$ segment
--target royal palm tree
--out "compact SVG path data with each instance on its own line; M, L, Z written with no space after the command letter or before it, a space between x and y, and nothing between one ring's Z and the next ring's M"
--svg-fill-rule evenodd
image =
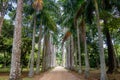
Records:
M97 0L94 0L96 12L96 17L97 23L96 21L98 32L99 43L98 41L99 45L99 49L100 57L100 64L101 70L100 68L101 72L101 75L100 80L107 80L106 70L105 59L104 51L103 44L102 31L101 33L100 22L99 13Z
M21 51L21 37L22 23L22 14L23 4L23 0L17 0L17 7L16 16L15 23L14 34L13 43L12 54L11 63L10 78L8 79L13 80L20 80L21 76L21 66L20 68L21 64L20 66Z
M51 14L55 14L52 12L56 10L54 9L59 10L55 8L57 8L57 5L56 7L55 2L51 0L52 1L43 0L43 2L40 0L41 1L37 0L36 0L33 5L33 8L36 10L37 14L36 16L38 17L36 17L37 21L41 21L36 23L39 23L41 29L42 26L44 26L43 30L42 28L42 33L44 37L44 30L48 29L49 30L55 31L56 29L56 25L55 21L50 17L52 17ZM34 59L33 61L34 57L33 59L34 56L35 55L31 56L32 60L32 61L31 65L33 66L29 66L33 68L31 68L29 73L33 74L30 76L32 77L34 73L34 61L33 63ZM40 62L39 64L40 60L39 62L40 58L40 52L38 53L37 62L37 67L36 71L40 71L37 69L40 69ZM40 50L42 48L39 48L39 52ZM44 5L43 7L43 3L44 1ZM35 53L30 53L33 54ZM32 52L34 52L33 50ZM40 8L41 7L43 8ZM34 48L34 45L33 46ZM44 56L43 57L44 59ZM38 72L37 73L38 75Z
M35 45L35 41L36 27L36 21L37 17L36 19L36 13L37 11L42 10L43 5L43 1L41 0L35 0L33 4L33 8L34 8L36 12L35 11L33 17L34 18L34 22L33 33L32 45L32 49L30 57L30 70L28 75L30 76L28 77L32 77L34 74L34 53Z

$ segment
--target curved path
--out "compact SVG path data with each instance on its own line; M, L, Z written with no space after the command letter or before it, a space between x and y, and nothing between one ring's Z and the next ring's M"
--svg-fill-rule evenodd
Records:
M67 70L62 67L58 66L60 67L57 67L50 71L46 72L41 75L36 76L34 80L83 80L82 78L80 79L80 76L77 74L76 74L73 72Z

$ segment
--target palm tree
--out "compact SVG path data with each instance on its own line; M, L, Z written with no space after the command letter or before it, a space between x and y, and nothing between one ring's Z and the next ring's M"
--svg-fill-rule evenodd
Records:
M101 75L100 80L107 80L106 70L105 63L105 58L104 54L103 43L102 34L99 21L99 14L98 5L96 0L94 0L95 7L96 11L96 17L97 23L96 21L98 32L99 43L99 47L100 59L100 63L101 71Z
M32 49L30 57L30 70L28 75L30 76L28 77L32 77L34 74L34 55L35 41L35 36L36 30L35 32L36 28L36 18L37 20L36 16L36 12L35 11L33 18L34 18L34 22L33 33L32 45ZM33 4L33 8L37 11L41 10L43 6L43 1L41 0L35 0Z
M85 57L84 55L85 59L85 78L88 78L89 76L89 70L90 66L89 65L89 61L88 57L87 48L86 35L86 31L84 18L83 16L81 23L81 28L82 36L82 40L84 45L84 49Z
M115 6L118 8L120 7L120 6L118 6L119 1L112 1L112 4L111 2L110 4L111 0L107 1L103 1L101 2L102 8L101 6L102 10L103 14L102 12L103 16L104 17L100 17L104 20L104 33L106 37L106 42L108 49L107 48L108 52L108 68L107 73L112 73L116 71L117 71L117 64L116 57L113 45L111 36L110 31L110 27L109 29L110 25L108 28L107 24L108 26L108 22L112 17L112 20L114 15L108 14L112 12L109 10L112 10L112 7ZM115 26L111 28L113 28L118 24L114 25Z
M62 16L63 16L63 23L62 27L63 25L66 26L70 29L70 31L74 29L75 33L76 31L77 37L77 43L78 49L79 61L78 59L79 65L79 72L81 73L82 72L81 67L82 67L81 62L81 56L80 43L80 38L79 40L80 36L79 38L80 32L79 28L78 30L79 26L78 28L80 22L78 21L77 23L77 20L74 26L74 22L75 12L77 12L78 8L78 5L79 7L82 1L74 0L75 1L69 0L67 1L63 1L63 5L62 5L64 13Z
M38 48L37 60L36 65L36 73L37 75L40 71L40 57L41 49L41 45L42 33L42 22L41 20L41 24L40 22L41 26L40 24L39 35Z
M22 14L23 4L23 0L17 0L17 9L16 14L15 25L14 34L13 43L12 54L11 63L10 78L8 79L13 80L19 80L21 77L21 69L20 65L21 67L20 63L21 51L21 36L22 22Z
M84 55L85 59L85 78L88 78L89 76L89 70L90 66L89 65L89 61L88 57L87 48L86 35L86 30L85 26L86 28L85 23L85 18L84 20L85 16L84 18L85 14L85 10L84 10L86 7L86 2L83 2L79 8L75 16L74 21L75 26L77 23L77 21L79 21L79 17L82 17L81 22L79 23L80 29L80 33L82 34L80 34L82 37L82 39L81 39L83 43L84 47L83 45L84 49L84 51L85 57ZM79 29L78 27L77 30Z
M79 27L78 20L77 22L77 38L78 48L79 60L79 73L82 73L82 69L81 60L81 53L80 40L80 31L78 25Z
M34 75L34 55L35 43L35 39L36 27L36 15L34 15L34 22L33 33L32 46L32 50L30 56L30 70L28 76L31 77Z

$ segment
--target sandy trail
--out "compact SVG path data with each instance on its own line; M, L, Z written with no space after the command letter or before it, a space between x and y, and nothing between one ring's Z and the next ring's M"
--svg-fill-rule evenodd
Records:
M37 76L36 76L34 80L84 80L79 78L81 77L78 76L78 75L71 72L67 70L62 67L58 66L60 67L57 67L50 71L44 73L44 74Z

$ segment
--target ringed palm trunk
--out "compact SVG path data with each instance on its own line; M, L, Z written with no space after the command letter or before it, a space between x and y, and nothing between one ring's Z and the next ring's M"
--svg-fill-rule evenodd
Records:
M100 64L101 70L100 68L101 72L100 80L107 80L106 70L105 61L104 51L103 47L103 43L102 34L99 21L99 16L98 5L96 0L94 0L96 12L96 16L97 22L96 21L98 32L99 43L99 47L100 59Z
M40 57L41 49L41 45L42 33L42 23L41 23L39 31L39 36L38 49L37 59L36 66L36 74L39 74L40 70Z
M21 37L22 23L22 16L23 4L23 0L17 0L17 9L16 14L15 25L14 32L13 45L12 52L11 65L10 76L9 80L20 80L21 78L21 69L20 65L21 53Z
M32 49L30 57L30 70L28 75L29 77L33 77L34 73L34 54L35 42L35 35L36 23L36 16L34 14L34 20L33 33L32 45Z
M79 71L77 72L82 73L82 69L81 60L81 53L80 40L80 31L78 27L78 20L77 22L77 43L78 45L77 44L78 48L79 62Z

